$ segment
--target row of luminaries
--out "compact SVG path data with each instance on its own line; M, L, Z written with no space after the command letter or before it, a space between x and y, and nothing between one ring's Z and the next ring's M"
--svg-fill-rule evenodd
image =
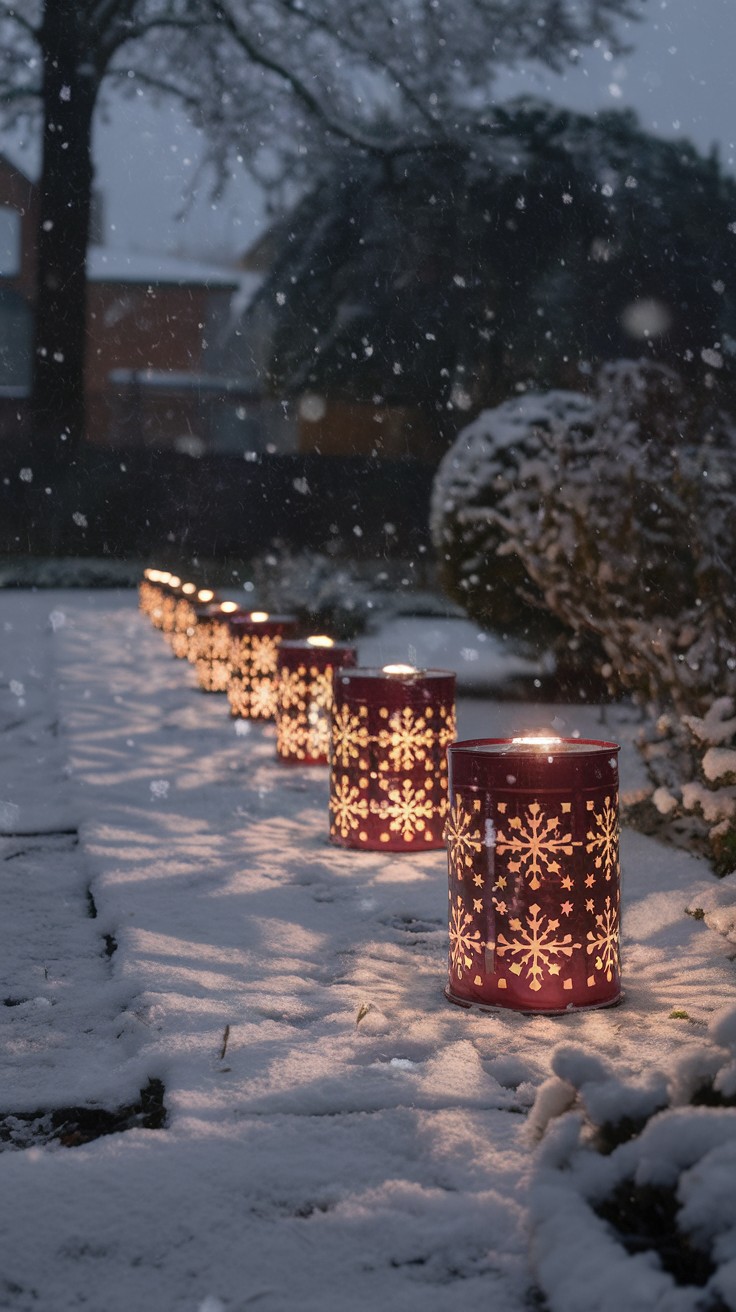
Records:
M400 665L360 669L355 648L322 635L297 638L297 619L243 608L171 575L148 569L140 586L140 607L166 635L176 656L190 659L203 692L226 692L233 717L276 721L277 757L285 765L330 765L330 840L343 847L406 852L448 847L450 952L448 997L455 1002L551 1013L610 1005L620 998L617 744L548 737L455 742L455 674Z
M321 634L297 639L297 619L244 608L176 577L149 570L140 587L140 607L166 636L176 656L190 660L202 691L226 693L233 718L276 721L276 752L280 763L330 766L330 837L337 845L394 851L443 848L447 811L447 748L455 737L455 674L448 671L420 671L406 665L389 665L380 670L357 669L357 649Z

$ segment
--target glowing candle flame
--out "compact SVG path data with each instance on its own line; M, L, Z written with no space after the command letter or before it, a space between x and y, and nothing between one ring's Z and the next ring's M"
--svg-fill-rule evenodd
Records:
M156 571L156 581L162 583L166 583L171 580L172 576L169 571Z
M267 621L269 618L269 613L264 611L254 611L250 613L250 620L257 623Z
M209 589L200 589L197 594L198 601L205 603L210 602L214 600L214 592Z
M313 635L306 639L307 644L313 647L328 648L334 646L334 640L326 635Z
M382 667L382 672L390 675L394 674L405 675L417 673L416 667L408 664L398 663L393 664L388 664Z
M238 607L237 603L228 601L221 603L220 608L221 612L227 614L231 614L237 611Z
M563 740L559 737L553 736L524 736L522 737L514 737L511 741L513 745L527 745L543 747L547 747L560 744Z
M182 584L182 591L185 595L190 596L196 592L196 584L189 582Z
M169 586L173 588L179 587L181 584L181 579L177 576L173 575L169 575L167 581Z

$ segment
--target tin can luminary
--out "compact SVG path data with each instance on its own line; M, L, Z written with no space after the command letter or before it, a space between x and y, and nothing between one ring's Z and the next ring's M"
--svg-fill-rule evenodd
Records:
M152 598L152 603L148 614L153 626L160 630L163 623L163 605L173 579L174 586L178 586L181 581L178 577L166 571L160 571L156 583L156 591Z
M619 948L620 898L617 743L541 736L459 742L450 747L449 810L445 832L448 852L450 953L447 998L462 1005L498 1006L526 1012L561 1013L575 1008L612 1006L621 996Z
M337 642L325 635L314 635L302 640L284 641L278 651L277 712L277 757L283 764L327 765L329 760L334 671L340 668L353 667L357 664L356 648Z
M173 627L176 607L182 594L183 580L177 576L172 576L164 586L161 601L161 610L160 619L157 626L167 638Z
M230 665L227 692L232 717L270 720L275 718L277 706L278 653L282 640L295 634L297 627L296 617L272 615L264 611L249 611L233 616L230 622Z
M170 586L162 601L162 620L161 629L170 646L172 642L172 635L176 632L178 615L180 615L182 605L187 606L191 603L191 599L196 595L196 584L186 581L173 588Z
M209 604L216 598L212 589L198 589L194 583L183 583L174 609L173 624L167 636L173 654L176 658L183 659L187 658L197 619L196 605Z
M162 594L164 584L171 575L167 572L152 568L146 568L143 572L143 576L138 587L139 607L142 612L150 617L153 608L158 602Z
M235 602L226 601L209 603L195 607L196 622L191 640L191 657L199 686L205 692L226 692L230 671L230 635L229 622L240 609Z
M446 750L455 735L455 673L439 670L420 670L404 665L389 665L379 669L338 670L334 678L334 691L330 783L330 840L337 845L368 850L415 851L443 847L443 828L448 805Z

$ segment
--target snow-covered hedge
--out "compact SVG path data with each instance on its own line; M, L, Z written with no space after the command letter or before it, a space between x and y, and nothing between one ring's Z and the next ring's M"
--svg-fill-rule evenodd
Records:
M541 605L576 634L593 636L605 653L600 669L614 692L627 691L656 714L643 744L658 814L672 822L692 816L700 839L722 872L736 867L736 472L736 424L704 394L697 396L670 370L649 362L621 361L601 368L587 395L554 392L520 398L483 415L460 436L437 474L432 519L434 538L455 596L467 596L470 609L487 606L498 624L514 606Z
M549 454L573 434L578 438L593 431L594 407L590 399L574 391L553 391L546 394L526 394L483 413L461 433L441 463L434 482L430 514L430 526L444 588L481 624L524 638L559 633L560 626L552 620L539 587L532 580L517 546L511 542L504 507L507 499L519 490L555 477Z
M599 1059L580 1049L561 1047L552 1057L553 1076L541 1086L529 1119L530 1135L543 1138L531 1186L532 1253L538 1280L550 1312L694 1312L736 1312L736 1009L731 1008L714 1018L707 1043L690 1046L668 1072L652 1071L636 1085L623 1082Z

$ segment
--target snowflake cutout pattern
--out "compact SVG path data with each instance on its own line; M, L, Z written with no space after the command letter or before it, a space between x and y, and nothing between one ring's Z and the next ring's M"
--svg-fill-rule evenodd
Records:
M444 753L446 749L457 738L456 721L456 715L453 707L447 708L440 705L439 712L439 716L440 722L437 731L437 739L440 750Z
M435 808L425 789L415 787L411 780L405 779L400 786L380 785L386 788L388 795L377 804L376 809L382 818L388 819L390 831L400 833L404 842L412 842L417 835L425 832L427 820L433 817Z
M610 983L619 969L619 925L617 909L611 906L611 899L608 895L605 900L605 910L596 917L597 932L588 930L586 951L590 955L597 953L594 964L596 969L605 971L606 980Z
M329 807L333 817L333 832L338 831L343 838L349 837L352 831L358 829L361 820L365 820L368 815L368 802L357 787L351 784L349 776L343 775L335 784L331 793Z
M294 670L283 668L280 673L279 677L278 700L280 709L287 710L294 707L303 709L307 692L307 687L304 668L302 667L298 670Z
M229 663L222 660L201 658L195 661L195 667L200 687L205 691L218 692L226 691L229 685L230 673Z
M247 678L250 673L250 667L251 644L249 635L242 635L232 639L230 654L231 667L234 673L242 678Z
M287 758L303 760L307 751L310 731L308 726L301 717L295 716L280 715L277 724L277 750L279 755Z
M253 674L265 676L273 676L277 670L279 640L271 635L259 635L253 637L251 656Z
M546 818L539 803L534 802L529 805L525 821L518 815L509 819L509 830L514 832L507 837L500 829L497 834L496 849L499 854L512 853L517 859L508 861L508 869L515 874L521 872L529 881L530 886L534 891L541 886L541 876L560 873L561 867L556 858L559 854L572 855L574 847L581 846L580 842L573 842L570 833L559 834L559 816Z
M390 714L388 727L381 730L378 736L379 747L386 753L394 771L411 770L415 764L425 761L428 749L433 746L435 735L433 730L422 716L416 716L411 707L405 707Z
M330 744L330 721L329 716L321 706L312 702L307 713L308 731L308 754L313 757L328 758Z
M588 808L593 811L597 827L587 832L586 853L595 853L595 869L604 871L607 882L618 869L618 820L616 807L612 804L610 796L605 796L602 813L595 812L593 802L588 802Z
M508 967L515 976L521 976L525 968L530 990L537 993L542 987L542 980L546 972L551 976L559 975L562 963L554 959L560 956L571 957L574 951L581 948L581 944L574 942L571 933L559 936L559 920L546 918L537 904L532 904L528 910L526 928L519 918L509 919L509 926L519 937L509 941L503 934L499 934L496 946L498 956L503 958L506 954L518 958Z
M450 948L450 967L458 979L462 979L464 972L473 969L473 953L480 955L483 946L479 928L473 928L473 917L465 908L461 898L458 894L450 909L449 926Z
M343 767L347 767L359 758L361 751L368 747L369 740L367 726L361 722L361 715L353 715L348 706L343 706L333 715L332 728L332 740L333 760Z
M275 680L266 677L252 680L250 695L250 717L270 719L275 717L277 706L277 698Z
M311 702L328 712L332 710L333 698L332 686L333 666L328 666L321 670L313 666L310 672L309 693Z
M462 880L465 873L472 869L474 856L480 852L482 846L480 832L474 825L472 814L463 807L461 794L455 794L455 803L450 809L444 833L444 837L448 848L448 860L451 870L458 880Z
M251 718L251 693L249 681L232 672L226 688L228 700L232 715L244 718Z

